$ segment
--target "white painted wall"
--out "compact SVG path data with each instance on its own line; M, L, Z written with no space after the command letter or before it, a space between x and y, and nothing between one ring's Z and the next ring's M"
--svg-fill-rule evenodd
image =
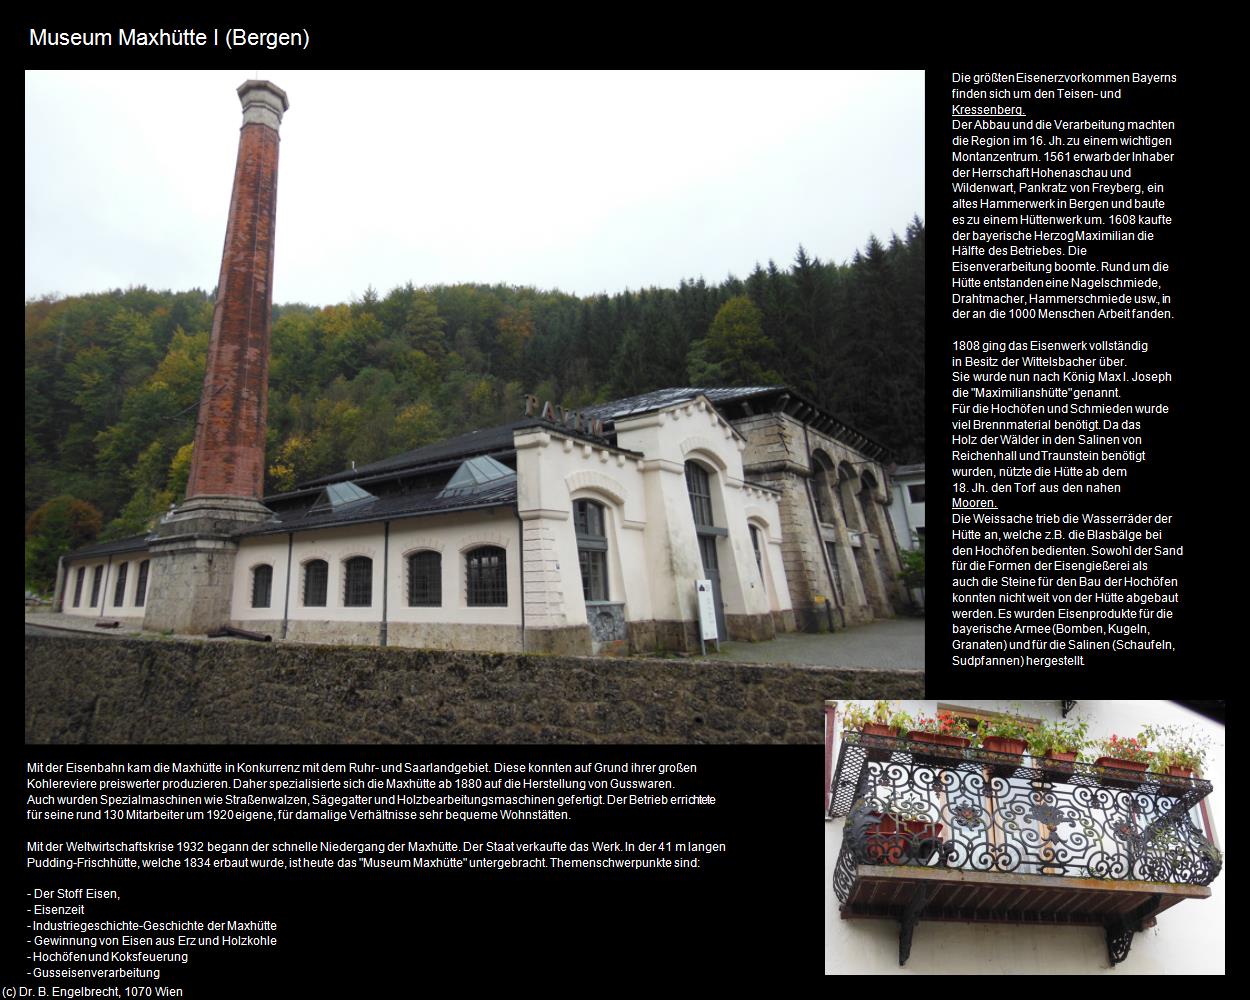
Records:
M742 440L710 405L697 402L617 423L619 448L644 453L642 459L535 427L516 433L519 511L526 524L526 625L542 627L576 626L588 622L582 591L572 506L580 498L602 503L606 513L611 601L624 601L627 621L697 619L694 581L703 576L683 467L689 458L703 463L711 474L715 522L730 533L717 542L722 588L728 614L762 614L791 607L781 554L780 511L777 493L744 484L741 456ZM748 528L748 518L763 529L770 584L760 579Z
M1136 934L1127 960L1112 968L1108 960L1102 928L969 924L922 921L915 929L910 959L903 968L898 965L898 923L890 920L841 920L831 882L843 834L843 817L825 821L825 970L827 974L1101 974L1220 974L1224 973L1226 876L1223 871L1211 885L1211 898L1185 900L1159 915L1156 927ZM1160 701L1079 701L1073 713L1089 721L1091 736L1136 735L1146 723L1198 725L1218 744L1203 774L1215 787L1205 802L1215 828L1217 846L1224 850L1226 786L1224 728L1172 703ZM1012 702L990 701L936 702L902 702L909 713L932 715L940 707L1004 711L1015 709L1025 716L1054 720L1061 717L1059 701ZM835 764L840 747L841 725L838 721L834 748Z
M65 614L94 618L142 619L145 609L136 603L139 564L150 557L146 552L137 551L114 555L111 561L106 557L67 562L67 571L62 610ZM122 565L126 565L126 579L122 604L114 604L116 584ZM97 565L103 569L101 589L96 601L91 603L92 580ZM86 568L79 606L74 606L74 595L79 566ZM149 586L151 581L149 564Z
M508 508L392 521L390 527L387 620L393 622L513 625L521 624L518 521ZM382 522L329 529L295 533L289 578L287 572L287 534L267 535L242 540L236 560L232 596L232 620L243 622L281 619L287 592L290 621L381 622L384 555L384 527ZM481 545L497 545L506 551L509 604L505 607L469 607L466 600L466 552ZM407 606L406 554L429 548L442 554L442 607L413 607ZM345 561L355 556L369 557L373 564L372 604L367 607L344 607ZM326 607L305 607L302 592L304 563L321 558L329 564ZM266 563L274 566L270 608L251 608L252 574L256 566Z
M893 481L894 503L890 505L890 515L893 521L896 537L899 545L905 548L918 548L916 529L924 529L926 504L912 502L908 486L922 484L926 481L923 472L909 474L898 474Z
M745 439L702 398L616 423L618 445L645 454L648 563L653 567L652 581L666 574L673 588L655 614L657 618L697 619L695 581L704 576L685 477L685 462L698 461L709 474L715 525L727 528L728 536L717 540L717 554L726 614L761 614L791 606L780 554L780 511L777 494L745 484L742 454L746 447ZM770 548L776 550L769 560L774 583L772 591L761 581L748 528L748 516L765 526Z

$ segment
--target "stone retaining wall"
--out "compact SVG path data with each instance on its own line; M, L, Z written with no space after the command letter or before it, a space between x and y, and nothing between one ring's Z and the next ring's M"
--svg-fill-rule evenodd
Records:
M699 662L676 659L605 659L414 649L121 637L27 636L25 642L25 739L39 743L819 743L822 739L822 704L825 699L923 697L922 672Z

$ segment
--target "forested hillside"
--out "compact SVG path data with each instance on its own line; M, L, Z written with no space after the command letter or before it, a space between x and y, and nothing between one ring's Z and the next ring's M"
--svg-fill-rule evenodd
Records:
M673 385L787 383L894 450L899 461L921 461L924 448L924 227L918 220L886 245L873 238L845 264L823 262L799 249L790 267L758 266L746 279L683 281L677 289L654 288L581 298L532 288L474 285L402 287L331 307L274 306L267 457L269 493L290 488L302 480L519 416L525 392L575 406ZM139 532L184 491L213 308L207 292L155 292L142 287L102 294L29 301L25 309L26 516L57 496L86 501L103 515L103 539Z

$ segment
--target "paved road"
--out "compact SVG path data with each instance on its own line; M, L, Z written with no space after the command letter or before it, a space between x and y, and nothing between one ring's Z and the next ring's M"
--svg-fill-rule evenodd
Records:
M707 658L743 662L794 663L859 668L924 669L924 619L896 618L825 634L786 633L769 642L722 642L720 655L711 650Z

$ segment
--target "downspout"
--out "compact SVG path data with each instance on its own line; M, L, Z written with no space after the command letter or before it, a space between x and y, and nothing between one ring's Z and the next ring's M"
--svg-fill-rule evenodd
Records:
M520 516L519 507L513 506L517 517L519 547L518 551L519 567L521 626L521 651L525 653L527 645L525 623L524 572L524 551L523 522Z
M382 620L380 628L380 646L388 646L388 593L389 571L389 521L384 521L384 542L382 608Z
M816 531L816 535L831 590L831 601L826 603L826 610L830 632L835 631L835 627L832 612L831 604L839 598L836 584L834 580L827 547L821 534L819 517L811 487L811 475L803 480ZM814 469L814 462L811 451L808 430L808 423L804 421L805 452L809 463L809 470Z
M281 631L281 639L286 640L288 632L289 600L292 580L290 572L292 562L293 532L288 532L288 555L284 593L284 607Z

